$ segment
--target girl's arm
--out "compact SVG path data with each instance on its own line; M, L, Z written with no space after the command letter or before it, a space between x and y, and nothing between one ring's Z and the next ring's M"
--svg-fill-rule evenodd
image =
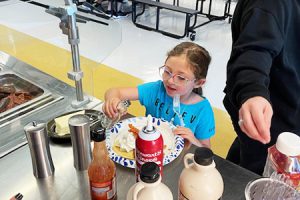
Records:
M120 101L125 100L132 100L130 101L138 100L138 89L135 87L130 87L126 88L112 88L106 91L105 96L105 101L102 108L104 113L109 117L111 118L115 118L118 112L118 111L117 107Z

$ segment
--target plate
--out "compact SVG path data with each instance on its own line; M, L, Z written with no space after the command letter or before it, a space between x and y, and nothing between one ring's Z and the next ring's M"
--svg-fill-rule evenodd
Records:
M70 133L68 134L62 135L58 135L55 131L56 125L54 120L55 118L51 120L46 124L46 126L47 132L49 137L55 142L62 143L66 143L71 142L71 137ZM95 123L94 122L98 120L103 113L99 111L95 110L84 110L84 114L89 117L91 126L91 130L92 129ZM56 117L56 118L71 114L77 112L81 111L79 110L75 110L77 111L68 112Z
M109 154L110 158L115 162L123 166L131 168L135 168L135 160L128 159L121 156L116 153L113 148L114 141L118 134L124 134L124 132L128 132L129 128L128 124L131 124L140 130L146 125L147 121L147 117L136 117L134 118L130 118L119 122L111 129L106 132L106 144ZM163 120L164 119L153 118L153 124L157 129L159 131L163 134L163 138L170 138L173 140L167 139L169 141L173 141L168 145L171 145L171 149L166 151L164 149L164 155L163 164L166 165L168 164L178 157L182 151L184 146L184 139L180 136L174 135L172 131L175 127L175 126L167 121Z

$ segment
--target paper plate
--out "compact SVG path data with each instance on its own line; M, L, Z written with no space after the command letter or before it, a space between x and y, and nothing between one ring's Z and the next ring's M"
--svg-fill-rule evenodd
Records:
M128 133L129 127L128 125L131 124L140 130L146 125L147 121L147 117L137 117L133 118L130 118L119 122L111 129L106 132L106 144L109 154L110 158L115 162L125 167L135 168L135 160L128 159L123 157L115 152L112 147L113 147L114 141L118 134L126 132ZM184 145L184 139L180 136L172 134L172 130L176 127L174 125L162 119L153 118L153 124L157 129L157 130L161 132L165 142L164 141L165 146L167 144L170 149L164 150L164 157L163 164L166 165L173 161L174 159L178 157L183 149Z

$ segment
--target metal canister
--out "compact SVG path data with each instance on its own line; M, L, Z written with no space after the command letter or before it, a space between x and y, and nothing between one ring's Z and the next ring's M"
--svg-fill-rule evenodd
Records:
M69 120L69 125L71 137L72 146L73 150L74 164L75 169L80 170L87 170L92 158L91 146L90 133L90 121L89 119L86 115L80 114L72 116Z
M162 177L163 165L163 139L161 133L154 127L152 123L152 119L151 115L148 115L147 126L146 126L140 131L136 140L136 149L135 153L136 167L136 173L137 181L139 176L141 167L144 163L149 162L154 162L159 166L161 175Z
M46 131L45 127L45 123L38 121L33 121L25 126L24 129L30 150L32 162L33 169L33 173L36 178L45 178L52 175L54 172L54 167L50 151L49 144L49 140Z

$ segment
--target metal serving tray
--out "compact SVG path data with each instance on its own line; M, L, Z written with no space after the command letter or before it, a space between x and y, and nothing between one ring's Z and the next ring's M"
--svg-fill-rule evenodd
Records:
M16 106L10 109L0 113L0 127L4 126L9 123L21 117L25 116L29 114L33 111L38 110L42 108L47 104L56 102L58 100L53 97L49 91L36 85L30 81L25 78L10 71L3 71L1 72L0 73L0 85L9 84L13 84L16 89L16 91L22 91L30 93L32 97L32 99L22 104Z

